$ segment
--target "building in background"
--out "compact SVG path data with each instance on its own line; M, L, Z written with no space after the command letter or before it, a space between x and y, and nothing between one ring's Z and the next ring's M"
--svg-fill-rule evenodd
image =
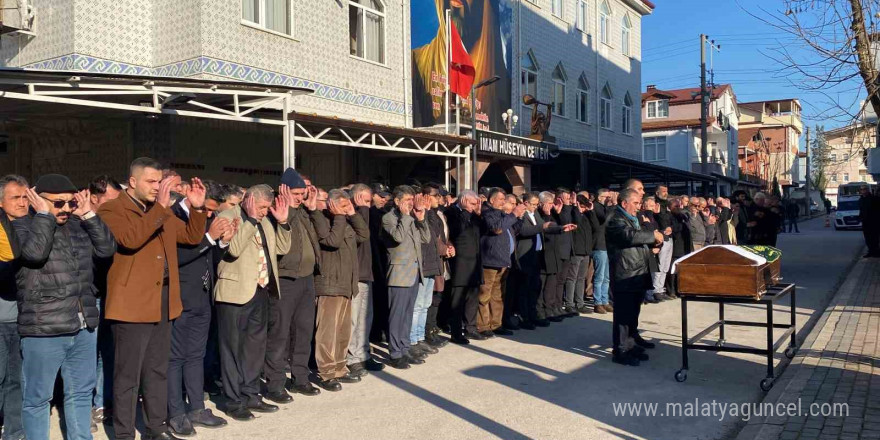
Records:
M739 108L741 115L740 124L741 130L760 128L763 135L768 144L770 161L770 182L775 178L779 185L778 190L785 194L792 187L797 187L798 157L800 141L803 130L801 115L802 108L798 99L785 99L781 100L740 103Z
M712 88L708 112L707 125L708 129L707 164L701 163L701 129L700 88L661 90L652 85L647 86L647 90L641 94L642 144L641 159L646 162L713 176L718 179L718 191L722 194L730 194L737 185L739 176L739 167L737 158L739 121L740 114L733 88L729 83Z
M756 190L768 190L771 183L770 162L770 149L769 142L764 136L761 128L740 129L739 135L738 159L740 180L749 184Z
M822 170L827 183L824 189L826 197L836 206L839 186L849 183L860 182L875 183L874 179L868 171L866 159L869 150L874 149L875 141L876 125L859 123L824 132L827 150L824 154Z

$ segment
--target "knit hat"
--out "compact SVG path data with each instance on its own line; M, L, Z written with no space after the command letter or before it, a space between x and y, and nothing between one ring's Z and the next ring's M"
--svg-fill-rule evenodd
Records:
M284 172L281 178L281 184L285 185L292 189L302 188L306 188L306 183L300 175L295 169L291 168L287 168Z
M48 174L40 177L36 183L36 191L38 194L43 193L55 194L68 193L75 193L78 191L76 186L72 183L68 177L58 174Z

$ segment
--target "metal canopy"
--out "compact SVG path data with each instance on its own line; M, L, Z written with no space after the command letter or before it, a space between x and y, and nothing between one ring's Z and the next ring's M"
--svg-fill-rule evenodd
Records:
M85 74L70 72L51 72L17 69L0 69L0 99L16 100L36 103L72 105L153 114L163 114L265 124L287 127L287 112L259 111L271 107L289 108L291 96L313 93L312 89L261 85L257 84L159 77L95 74Z

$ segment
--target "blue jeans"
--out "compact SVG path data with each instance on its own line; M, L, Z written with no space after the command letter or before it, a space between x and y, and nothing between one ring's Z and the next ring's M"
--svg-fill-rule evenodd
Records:
M95 408L107 408L111 407L113 362L114 350L112 340L112 336L109 324L104 320L103 299L97 298L97 306L101 314L101 318L98 328L96 329L97 345L97 368L96 385L92 405Z
M57 374L60 369L64 387L64 410L66 430L66 439L71 440L92 440L90 430L92 395L96 382L96 354L97 336L94 330L83 329L74 334L48 337L25 337L21 338L23 402L22 417L26 438L33 440L49 440L50 418L49 403L52 397Z
M594 278L593 282L594 288L594 299L595 305L609 305L609 298L608 294L610 281L608 254L606 250L594 250L592 255L594 266Z
M414 307L412 328L410 334L410 344L413 345L425 339L425 328L427 317L427 312L432 303L433 289L435 282L434 277L421 278Z
M0 323L0 405L2 405L3 423L3 440L17 440L25 437L21 417L22 396L21 381L21 362L20 339L18 333L18 327L16 322Z

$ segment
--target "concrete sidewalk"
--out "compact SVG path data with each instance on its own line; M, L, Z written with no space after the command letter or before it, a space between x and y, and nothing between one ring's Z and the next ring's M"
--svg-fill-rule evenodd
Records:
M878 357L878 332L880 328L880 259L863 259L857 263L845 282L826 309L820 320L806 339L799 352L774 388L762 402L776 406L796 404L797 414L774 414L752 419L738 435L737 440L768 439L880 439L880 361Z

